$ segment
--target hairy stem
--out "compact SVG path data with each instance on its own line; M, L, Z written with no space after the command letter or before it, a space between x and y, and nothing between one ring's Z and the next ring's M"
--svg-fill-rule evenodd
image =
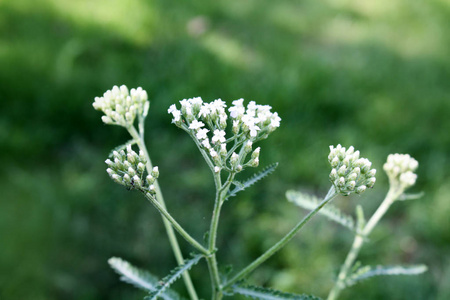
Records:
M327 300L336 300L341 292L345 287L345 282L354 263L359 254L364 241L369 235L392 204L401 194L403 190L395 189L391 187L388 193L385 198L381 204L366 224L359 234L356 235L350 250L346 258L344 263L341 268L335 284L331 290L328 296Z
M165 217L162 217L163 221L167 234L169 241L176 259L178 265L184 265L184 259L179 245L173 228L169 220ZM139 122L140 134L135 130L134 126L129 127L128 130L130 134L137 142L139 149L143 151L146 157L147 161L146 167L149 175L153 168L149 154L145 145L144 139L143 122ZM194 300L198 300L198 297L188 271L186 269L182 276L186 287L191 299ZM164 199L157 179L154 183L156 194L156 198L161 207L166 210Z
M335 197L337 193L334 188L334 186L332 186L324 200L313 210L306 215L299 223L280 240L273 246L264 253L250 264L242 270L225 284L223 288L225 289L230 287L238 281L243 279L250 273L255 269L278 251L287 244L306 223L322 208Z

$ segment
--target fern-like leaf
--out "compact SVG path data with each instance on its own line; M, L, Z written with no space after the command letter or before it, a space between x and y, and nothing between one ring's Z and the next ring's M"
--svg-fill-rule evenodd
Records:
M133 139L130 140L123 144L118 146L111 150L111 151L108 156L110 158L114 157L113 156L113 152L116 151L118 152L125 149L129 145L133 145L137 143L137 141Z
M322 208L319 213L340 224L346 227L355 232L356 232L355 223L354 219L350 216L343 213L335 206L331 204L328 204ZM286 192L286 196L289 201L307 210L313 210L319 205L322 200L314 196L303 193L296 191L290 190Z
M133 285L138 288L146 290L150 292L155 291L159 284L157 277L144 270L135 267L126 261L116 257L113 257L108 260L109 265L122 277L120 279L123 281ZM161 297L166 300L176 300L181 299L176 292L167 290Z
M170 272L168 276L167 276L161 280L155 290L151 291L148 296L145 297L146 300L155 300L159 297L163 295L166 290L180 277L184 271L189 270L193 266L198 263L203 256L202 254L196 254L190 260L186 260L184 264L177 267Z
M266 167L261 171L253 175L245 181L243 182L238 182L236 181L232 183L235 185L235 188L232 190L228 192L227 198L236 196L237 193L242 191L249 187L257 182L270 174L277 168L278 164L277 162Z
M419 192L421 193L409 194L403 194L399 196L398 200L403 200L401 201L408 200L413 200L418 199L424 196L425 193L423 192Z
M320 298L314 296L302 294L302 295L295 294L283 292L277 290L256 286L247 285L245 286L235 285L237 286L233 286L233 292L241 295L255 299L266 300L320 300Z
M364 266L359 268L355 271L345 280L344 285L346 287L352 286L361 281L372 277L379 276L405 275L418 275L427 271L427 267L424 265L414 265L412 266L374 266L376 267L368 266Z

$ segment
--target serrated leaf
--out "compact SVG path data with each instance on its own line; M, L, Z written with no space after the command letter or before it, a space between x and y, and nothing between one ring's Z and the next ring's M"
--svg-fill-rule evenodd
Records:
M401 201L408 200L413 200L418 199L424 196L425 193L423 192L419 192L421 193L409 194L403 194L399 196L398 200L403 200Z
M355 232L356 232L355 223L354 219L350 216L341 212L337 207L331 204L328 204L322 208L318 213L327 217L331 220L340 224L346 227ZM289 201L307 210L313 210L319 205L322 200L312 195L296 191L290 190L286 192L286 196Z
M133 139L132 139L123 144L118 146L111 150L111 151L108 156L110 158L114 157L113 156L113 152L116 151L118 152L125 149L129 145L133 145L137 143L137 141Z
M159 283L155 290L149 293L150 294L143 299L150 300L155 300L165 292L170 286L172 284L186 271L190 269L193 265L197 264L203 256L202 254L196 254L190 260L186 260L184 264L177 267L170 272L169 275L162 279Z
M376 267L368 266L364 266L359 268L345 280L344 284L345 288L351 286L361 281L372 277L379 276L405 275L418 275L427 271L427 267L424 265L415 265L411 266L374 266Z
M298 300L320 300L320 298L314 296L302 294L303 295L288 293L272 289L257 286L253 286L249 285L243 286L235 285L237 286L233 286L233 292L241 295L255 299L268 300L293 300L291 299Z
M253 175L245 181L243 182L233 182L234 186L236 187L232 190L228 192L227 198L236 196L237 193L242 191L249 187L270 174L277 168L278 164L277 162L266 167L261 171Z
M133 285L138 288L140 288L151 292L156 290L159 284L158 278L147 271L140 269L132 265L128 262L120 258L112 257L108 261L111 267L120 275L121 275L120 279L123 281ZM166 300L174 300L181 299L176 292L167 290L161 297Z

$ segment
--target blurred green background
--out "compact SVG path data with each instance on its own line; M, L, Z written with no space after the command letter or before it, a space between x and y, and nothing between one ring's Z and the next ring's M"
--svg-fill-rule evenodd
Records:
M170 211L199 240L207 229L212 207L213 183L208 170L188 136L171 124L166 108L180 99L199 96L208 101L219 98L229 102L240 97L271 105L282 117L282 126L261 144L261 165L280 162L277 172L226 204L220 226L219 259L224 265L233 263L236 271L260 254L294 225L306 212L285 201L284 192L293 188L323 196L329 187L327 157L329 144L353 145L372 161L379 172L376 187L361 197L338 199L334 202L350 214L359 202L369 214L375 210L387 190L387 181L381 167L389 153L409 153L420 162L418 183L411 191L426 193L421 200L395 203L363 249L360 258L365 264L428 264L429 272L417 277L376 278L344 291L341 299L450 299L450 2L446 0L389 0L367 1L333 0L320 1L266 0L177 1L169 0L38 0L2 0L0 6L0 299L141 299L146 294L120 281L105 261L112 256L119 256L162 277L175 265L159 215L137 192L130 192L112 182L106 174L104 161L112 148L129 139L122 128L101 124L100 114L92 108L93 98L115 85L141 86L148 91L152 102L146 129L146 138L154 163L160 167L162 188ZM325 297L353 239L350 232L317 216L286 248L253 273L249 282L294 292L303 292ZM201 264L191 272L200 294L209 298L209 280L203 277L207 266ZM193 250L181 241L185 254Z

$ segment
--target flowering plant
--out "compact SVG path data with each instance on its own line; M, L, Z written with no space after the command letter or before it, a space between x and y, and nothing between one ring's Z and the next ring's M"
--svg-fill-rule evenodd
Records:
M377 275L418 274L425 270L425 266L399 267L365 267L355 268L355 260L363 243L383 215L394 201L413 197L404 194L405 190L415 184L417 176L413 173L419 164L408 155L390 155L384 168L390 179L390 189L385 200L366 224L361 206L357 208L357 223L329 203L338 195L361 194L374 186L376 171L368 159L360 157L360 153L352 147L330 146L329 161L332 169L330 174L331 188L322 200L299 192L287 191L288 200L310 211L285 236L243 269L232 276L224 278L219 271L216 242L221 210L226 200L273 172L277 164L270 165L243 182L235 180L236 175L247 168L258 167L261 148L253 145L266 138L280 126L281 118L267 105L259 105L251 100L245 107L243 99L235 100L228 109L226 103L220 99L207 103L199 97L181 100L179 109L175 103L169 107L168 113L172 115L172 123L189 134L209 167L215 183L215 200L206 244L200 242L190 235L168 211L158 182L159 168L153 165L144 141L144 123L150 106L147 94L142 88L128 90L126 86L115 86L101 97L96 97L93 106L104 113L103 123L124 127L132 137L131 141L113 151L106 161L108 174L116 182L129 188L139 190L162 215L167 234L178 265L169 275L161 280L119 258L111 258L108 263L121 275L122 279L148 292L146 299L181 299L171 287L172 282L182 277L191 300L199 299L188 271L203 258L207 262L211 285L211 299L216 300L235 295L241 295L258 299L320 299L314 296L292 294L261 287L247 285L244 280L259 266L286 245L315 214L319 213L351 229L355 234L355 241L327 299L336 299L342 289L366 278ZM181 253L175 231L197 251L186 260Z

